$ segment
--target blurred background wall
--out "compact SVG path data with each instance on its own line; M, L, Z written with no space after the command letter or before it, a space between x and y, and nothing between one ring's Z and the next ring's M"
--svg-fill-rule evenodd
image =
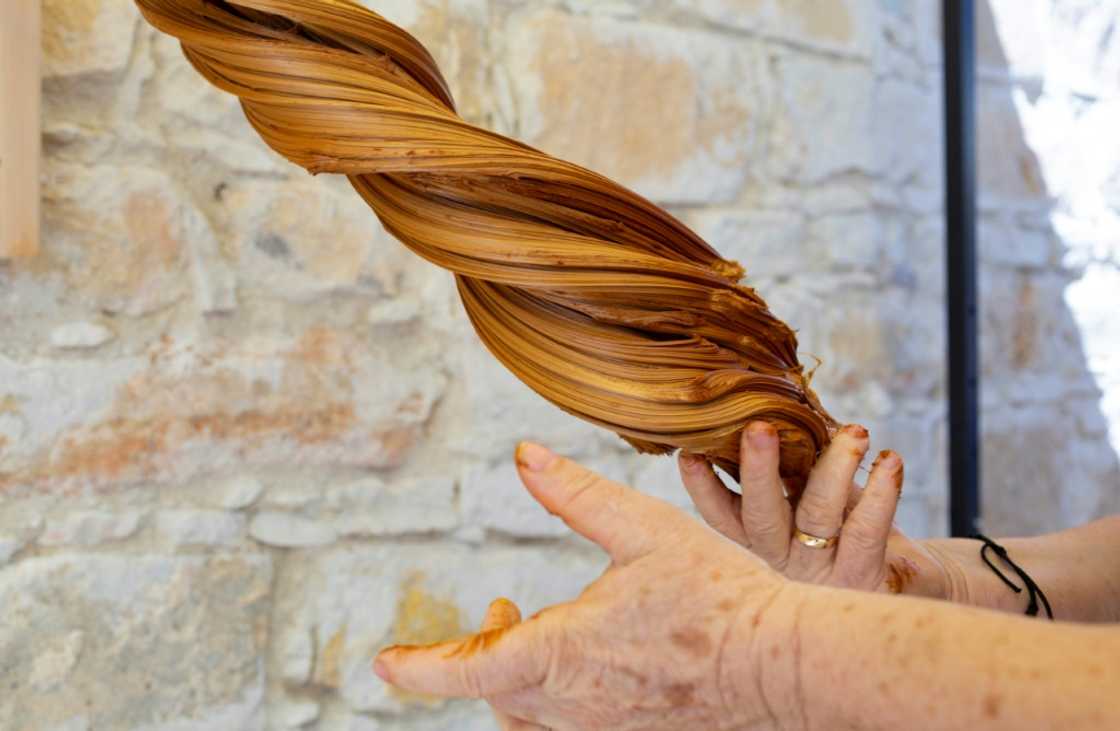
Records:
M673 459L634 456L621 441L562 414L507 375L477 342L457 302L449 275L414 257L386 235L343 179L311 178L264 148L231 99L210 88L186 64L174 43L145 27L129 0L45 0L44 250L34 258L0 265L0 728L24 731L254 729L490 729L493 723L477 704L437 704L389 692L367 669L374 651L385 643L435 641L476 627L490 598L507 594L529 611L572 597L603 568L604 560L523 495L510 463L521 438L537 439L638 487L684 505ZM823 360L814 383L834 415L869 426L875 449L894 447L906 457L908 482L899 520L913 535L941 535L946 524L939 4L931 0L366 0L366 4L411 29L438 56L465 117L616 177L679 214L727 256L741 261L776 313L800 330L805 361ZM1053 530L1120 507L1120 27L1116 0L996 0L978 3L986 525L995 535Z

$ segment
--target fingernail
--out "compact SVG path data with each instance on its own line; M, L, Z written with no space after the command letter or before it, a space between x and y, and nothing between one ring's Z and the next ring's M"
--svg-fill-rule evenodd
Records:
M747 428L748 440L753 447L760 448L769 446L777 435L777 432L774 426L768 422L762 421L757 421L749 424Z
M385 682L390 682L389 672L387 664L379 657L374 661L373 669L374 673Z
M552 451L540 445L529 442L521 442L518 446L515 455L515 460L517 464L532 472L539 472L544 470L555 460L556 456Z
M843 427L841 431L848 435L858 439L865 439L869 437L869 432L865 427L855 424L850 424Z
M877 456L872 465L873 469L881 465L881 464L885 467L894 467L899 459L897 454L890 450L882 450Z

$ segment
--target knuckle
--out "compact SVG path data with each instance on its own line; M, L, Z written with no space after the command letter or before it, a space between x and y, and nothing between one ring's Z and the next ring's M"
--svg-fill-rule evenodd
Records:
M884 546L887 535L887 531L881 529L877 526L867 524L862 521L850 521L842 535L841 540L847 542L849 548L862 552L871 552L880 550Z
M597 489L602 481L601 476L582 468L578 468L570 471L564 480L567 484L566 495L563 507L567 509L571 509L577 506L581 506L589 501L597 499Z
M829 582L830 585L842 588L864 590L871 590L877 587L879 583L875 578L875 572L853 567L838 567L834 572Z
M757 458L742 462L740 466L740 480L749 484L765 486L770 480L772 474L775 470L773 466L767 463L761 463Z
M749 536L769 536L777 534L788 533L788 526L776 516L762 515L755 513L750 513L743 516L743 526Z
M714 530L728 538L732 538L738 527L733 520L725 516L707 515L701 514L706 523Z
M800 531L811 536L822 538L831 538L836 536L840 527L838 523L815 519L798 520L797 527Z
M798 506L798 514L806 516L818 515L826 513L833 509L833 501L827 496L817 491L807 490L802 496Z
M464 693L470 697L477 699L483 697L481 680L477 671L473 663L467 662L459 664L457 670L460 686L464 689Z
M543 657L546 661L543 665L545 671L540 681L540 685L545 688L550 695L564 695L568 689L577 682L585 659L576 641L567 633L555 633L547 642L547 649Z
M842 519L842 506L835 505L827 497L809 492L802 496L797 512L797 525L801 530L818 535L824 535L819 531L836 531L840 526Z

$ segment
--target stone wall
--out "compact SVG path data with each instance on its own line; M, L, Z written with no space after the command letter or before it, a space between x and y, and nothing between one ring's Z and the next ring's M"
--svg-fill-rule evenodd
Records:
M980 36L978 102L981 195L979 248L982 256L985 522L990 531L1034 533L1080 523L1098 515L1120 511L1120 331L1115 313L1120 311L1120 38L1120 3L1115 0L993 0L978 4Z
M40 257L0 265L0 727L17 731L263 729L385 730L493 728L478 704L439 704L390 692L367 670L375 649L391 641L435 641L475 627L491 597L507 594L529 611L569 598L602 569L604 559L523 495L510 462L515 442L531 437L677 504L687 502L670 459L635 456L620 440L565 416L505 373L477 342L456 300L450 276L415 258L385 234L344 180L308 176L268 151L246 124L235 101L209 88L183 60L175 44L144 26L129 0L45 0L45 236ZM369 5L412 30L439 58L465 117L616 177L668 207L748 270L750 281L800 333L805 358L823 360L815 382L834 415L870 426L875 448L896 447L909 461L901 525L918 536L944 531L943 247L938 16L934 0L366 0ZM1116 507L1120 407L1114 310L1104 304L1120 272L1120 247L1093 247L1095 224L1038 158L1024 99L1046 129L1048 104L1083 103L1087 88L1047 86L1051 68L1030 52L1034 26L982 4L982 235L985 295L985 463L991 525L998 532L1055 528ZM1117 8L1089 12L1092 3L1054 0L1063 70L1093 67L1095 125L1116 128ZM1108 195L1092 213L1116 222L1120 164L1087 153ZM1069 38L1092 34L1113 44L1079 57ZM1076 165L1064 172L1070 190L1081 184ZM1008 45L1035 67L1022 71Z

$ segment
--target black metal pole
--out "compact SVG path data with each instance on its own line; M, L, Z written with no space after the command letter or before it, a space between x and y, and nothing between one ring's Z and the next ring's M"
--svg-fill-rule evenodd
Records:
M977 309L975 107L975 45L973 0L943 0L943 24L946 166L946 210L948 407L949 419L950 533L955 536L967 536L977 531L980 503L978 342Z

